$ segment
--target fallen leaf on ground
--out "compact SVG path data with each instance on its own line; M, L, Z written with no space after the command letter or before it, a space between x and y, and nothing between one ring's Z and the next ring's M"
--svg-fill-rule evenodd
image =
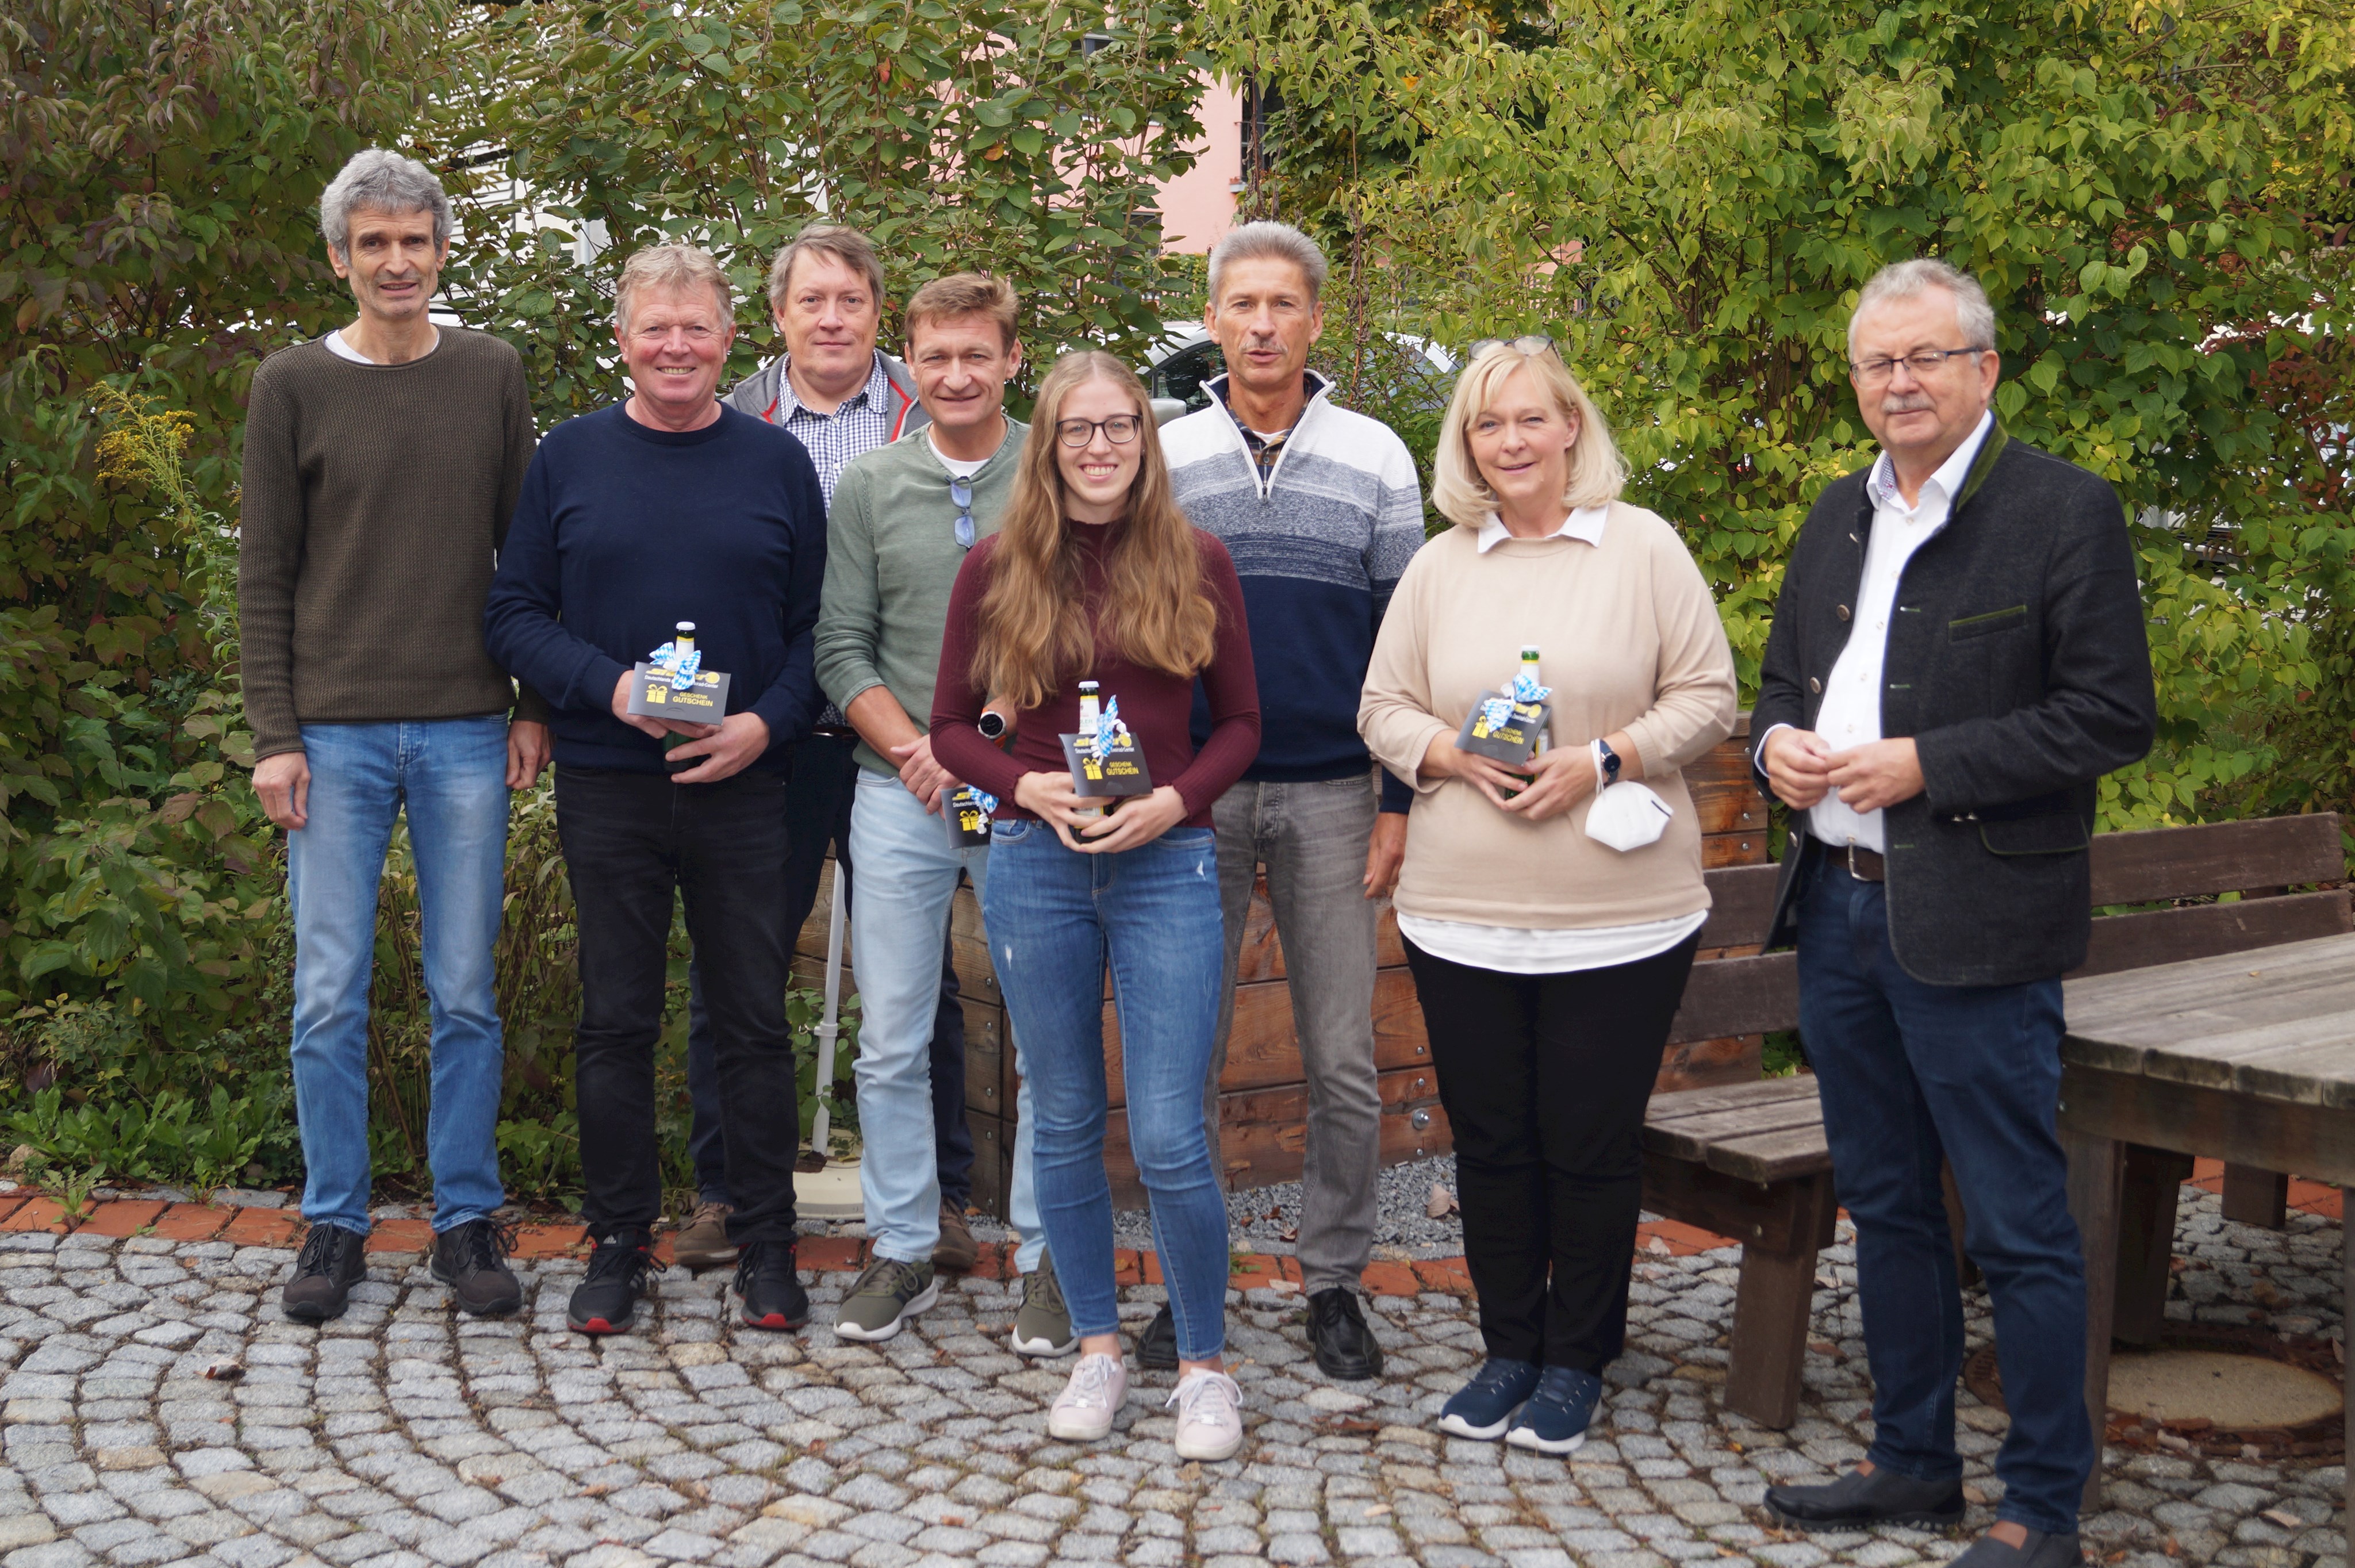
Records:
M217 1361L207 1368L204 1375L207 1379L218 1381L235 1381L246 1374L242 1365L233 1360Z
M1453 1191L1443 1184L1434 1182L1432 1187L1425 1206L1426 1216L1436 1220L1458 1210L1457 1200Z
M2261 1517L2284 1528L2295 1530L2303 1528L2305 1521L2295 1514L2281 1509L2265 1509Z

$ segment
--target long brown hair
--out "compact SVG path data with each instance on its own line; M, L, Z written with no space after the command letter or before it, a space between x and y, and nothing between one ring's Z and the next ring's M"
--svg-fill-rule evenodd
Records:
M1107 352L1086 350L1063 355L1044 378L1006 513L993 548L992 580L981 603L974 673L977 687L1028 709L1070 679L1085 678L1099 640L1130 662L1185 677L1196 675L1212 660L1219 609L1203 582L1199 545L1174 497L1146 391L1129 367ZM1082 590L1078 528L1064 517L1056 426L1071 391L1091 380L1109 381L1125 393L1143 425L1137 437L1142 464L1131 488L1127 517L1107 562L1104 592L1092 613Z

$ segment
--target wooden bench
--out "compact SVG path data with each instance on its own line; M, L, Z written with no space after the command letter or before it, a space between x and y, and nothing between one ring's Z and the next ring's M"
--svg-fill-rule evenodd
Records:
M1836 1214L1830 1167L1813 1078L1802 1076L1656 1095L1645 1130L1646 1208L1743 1243L1724 1403L1726 1407L1775 1429L1796 1420L1818 1250L1831 1242ZM2316 815L2097 836L2093 846L2093 898L2097 911L2084 976L2350 932L2350 901L2338 816ZM1715 905L1670 1038L1674 1041L1795 1029L1799 1013L1796 953L1755 953L1767 930L1777 866L1718 869L1708 873ZM2175 1156L2129 1150L2126 1225L2117 1263L2121 1332L2155 1332L2158 1300L2162 1296L2174 1210ZM2155 904L2232 893L2238 900L2100 914L2103 906ZM2243 1188L2269 1188L2275 1177L2261 1172L2238 1178Z

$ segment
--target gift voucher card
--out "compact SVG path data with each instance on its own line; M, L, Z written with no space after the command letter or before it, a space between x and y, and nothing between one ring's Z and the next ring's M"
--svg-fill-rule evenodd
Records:
M1095 741L1069 733L1060 737L1076 793L1084 797L1131 796L1149 794L1153 787L1140 744L1133 735L1124 731L1099 753Z
M1525 764L1532 755L1551 715L1550 702L1518 702L1507 694L1485 690L1460 729L1456 742L1458 749L1514 765Z
M717 725L726 718L730 676L705 669L697 672L687 688L677 688L666 670L659 672L652 663L642 661L635 665L628 711L636 716Z

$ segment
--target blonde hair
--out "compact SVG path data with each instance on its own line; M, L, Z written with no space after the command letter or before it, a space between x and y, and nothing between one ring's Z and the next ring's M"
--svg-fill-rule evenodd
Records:
M673 243L645 248L633 253L625 262L617 283L614 303L614 325L618 332L627 335L633 301L640 290L682 291L702 286L711 291L723 329L732 327L734 303L732 289L720 267L709 252L690 245Z
M917 328L925 322L953 320L974 315L985 316L998 328L1005 347L1010 349L1016 343L1019 304L1015 289L1006 280L977 272L962 272L932 280L918 289L904 310L905 337L912 352Z
M1200 544L1173 495L1146 391L1127 365L1104 351L1084 350L1062 355L1043 379L1001 528L992 545L991 579L980 607L973 674L974 685L1028 709L1071 680L1085 677L1101 643L1133 663L1185 677L1199 674L1214 656L1220 611L1203 581ZM1141 425L1135 438L1142 463L1131 490L1128 516L1106 564L1103 593L1092 612L1083 591L1078 527L1065 518L1056 425L1067 399L1076 388L1094 380L1110 382L1125 394Z
M1569 473L1562 501L1570 508L1605 505L1619 496L1627 479L1626 467L1603 416L1554 349L1527 356L1507 343L1484 351L1462 372L1444 418L1434 456L1433 507L1455 523L1477 529L1496 509L1497 500L1481 476L1469 447L1469 430L1475 420L1493 404L1504 381L1526 367L1540 389L1550 395L1560 411L1578 422L1578 433L1569 452Z

